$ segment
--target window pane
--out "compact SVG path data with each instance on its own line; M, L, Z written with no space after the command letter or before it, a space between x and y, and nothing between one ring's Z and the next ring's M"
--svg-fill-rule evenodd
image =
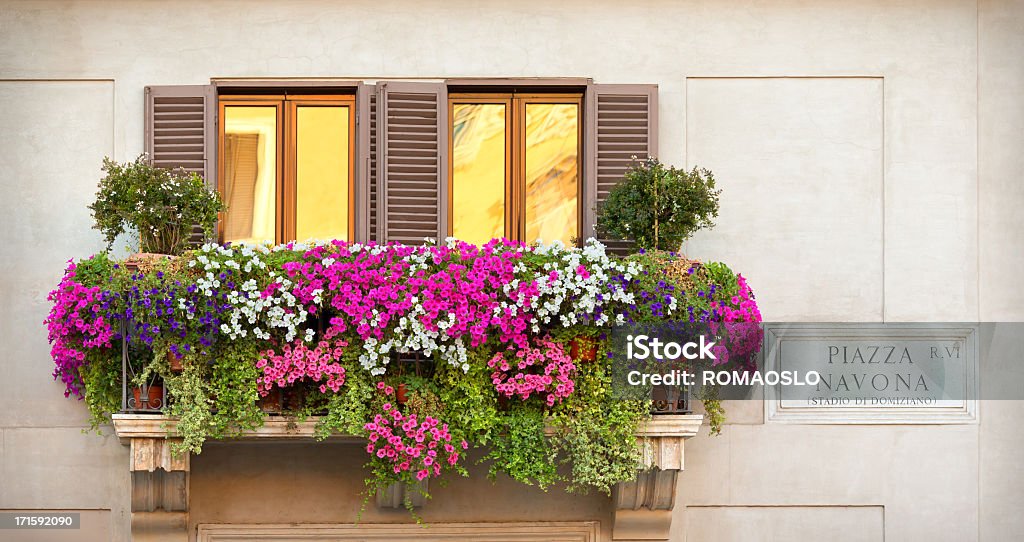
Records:
M225 138L224 143L224 200L228 208L223 226L225 242L250 242L275 241L276 222L277 158L277 107L255 106L226 106L224 113Z
M297 240L318 239L323 240L340 239L349 240L349 106L296 106L296 236Z
M526 242L533 242L539 239L549 243L557 239L569 244L578 234L578 185L579 181L578 132L579 113L577 104L548 104L526 103L525 150Z
M454 104L453 109L453 155L452 159L453 175L452 201L453 236L464 241L479 244L505 235L506 119L506 104Z

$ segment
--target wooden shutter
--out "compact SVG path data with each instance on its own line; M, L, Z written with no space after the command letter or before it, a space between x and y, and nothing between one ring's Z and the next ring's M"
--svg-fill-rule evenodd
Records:
M595 236L596 209L607 197L612 188L621 181L635 158L642 159L657 155L658 110L657 95L657 85L608 85L592 84L587 87L586 102L586 167L584 187L584 237ZM600 239L614 254L629 254L632 250L632 243L627 241Z
M374 198L374 182L372 164L373 147L375 136L373 123L374 115L371 104L375 102L376 86L358 83L356 89L356 96L355 107L356 121L355 168L355 229L353 237L355 241L363 242L376 238L372 226Z
M217 190L216 174L217 170L216 151L217 142L216 121L216 91L213 85L181 85L177 86L145 86L145 122L144 149L155 166L173 169L181 168L201 175L211 190ZM199 243L203 241L202 230L194 228L189 243Z
M369 96L369 124L370 128L369 139L369 164L368 168L369 178L369 239L378 241L382 239L378 217L379 213L379 200L378 196L379 190L379 180L377 172L377 142L378 138L377 93L375 92Z
M409 82L383 82L378 84L377 107L377 125L378 225L381 241L396 241L408 244L422 244L427 237L441 241L447 234L447 106L446 89L443 83Z

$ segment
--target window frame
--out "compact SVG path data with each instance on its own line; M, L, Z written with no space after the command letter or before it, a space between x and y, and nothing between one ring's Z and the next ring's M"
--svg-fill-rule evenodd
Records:
M585 211L584 192L584 180L585 92L548 92L533 89L522 92L510 91L495 91L449 92L447 98L447 230L451 235L454 231L454 107L461 104L506 104L505 219L505 237L514 240L525 240L526 231L526 109L529 104L574 104L577 108L577 145L576 152L577 170L576 195L577 199L576 234L577 244L582 243Z
M297 108L301 106L349 106L348 129L348 241L356 241L356 163L357 115L356 104L357 98L355 94L310 94L308 89L304 92L292 94L288 92L269 94L219 94L217 101L217 191L224 198L226 178L224 158L225 138L225 108L235 106L276 107L276 129L278 141L276 152L275 219L275 245L295 241L297 210L297 177L296 172L297 130ZM224 243L224 228L219 228L217 241ZM219 221L226 221L227 209L218 216Z

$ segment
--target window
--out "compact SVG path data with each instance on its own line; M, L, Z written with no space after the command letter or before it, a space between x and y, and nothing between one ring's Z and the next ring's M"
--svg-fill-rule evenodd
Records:
M220 96L219 101L219 190L228 209L221 218L221 242L282 242L311 239L352 239L354 227L354 160L355 124L354 97L350 95L281 95L277 96Z
M455 238L474 243L482 243L496 236L531 242L541 239L546 242L560 240L569 245L579 236L581 215L581 94L488 94L452 94L449 98L450 139L449 144L449 230Z
M577 79L463 79L442 81L258 80L225 80L206 85L162 85L145 87L144 149L157 165L196 172L222 193L229 208L217 222L220 241L271 240L278 242L312 237L414 244L455 234L475 243L500 235L527 241L594 237L595 211L637 157L657 156L657 86L645 84L599 84ZM328 124L335 132L303 140L303 135L322 131L301 114L316 106L327 108ZM628 252L630 243L602 239L612 251ZM306 155L319 157L313 165L303 160ZM308 146L333 149L324 155ZM199 234L191 242L204 242Z

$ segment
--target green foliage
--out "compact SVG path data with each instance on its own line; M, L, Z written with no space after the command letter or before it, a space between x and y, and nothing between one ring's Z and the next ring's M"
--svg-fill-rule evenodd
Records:
M720 262L708 262L703 266L711 283L717 285L720 299L724 299L734 296L738 291L738 286L735 273L725 264Z
M257 405L257 379L261 372L252 361L258 357L258 350L256 345L250 342L237 342L219 350L213 358L209 381L213 410L211 420L211 435L218 437L228 437L237 436L246 430L254 429L262 425L263 413Z
M426 416L430 416L436 418L443 418L444 406L437 394L427 387L422 387L408 393L408 399L405 405L405 412L416 415L418 419L422 419Z
M611 387L611 375L606 364L595 363L581 366L577 375L577 389L552 420L557 430L554 443L563 463L570 465L571 473L567 490L574 493L586 493L592 488L608 494L617 483L635 479L640 469L640 451L637 446L635 434L638 424L650 417L650 401L613 398ZM606 352L604 347L599 350L598 359L602 359Z
M470 368L466 373L444 361L438 364L434 377L440 402L444 405L444 419L449 424L453 440L466 439L470 444L487 446L499 429L499 417L497 395L490 379L490 370L486 366L489 350L482 347L468 351L468 357Z
M370 375L364 371L353 371L346 373L346 381L340 393L326 393L325 413L319 420L316 427L316 436L320 441L334 434L365 435L363 425L373 418L371 405L376 394Z
M721 434L722 427L725 421L725 412L720 400L716 398L703 399L702 402L708 418L710 434L716 436Z
M89 360L81 369L82 380L85 392L84 398L90 413L90 429L100 432L99 427L111 422L111 413L121 411L122 402L120 341L112 349L92 350L87 353Z
M193 354L188 354L183 361L184 371L178 375L167 375L164 381L168 392L175 400L168 405L169 414L178 418L176 431L183 441L173 444L172 449L175 454L189 452L197 454L201 453L203 443L213 430L215 424L211 410L212 400L208 374L209 368L206 363L197 362Z
M640 469L640 450L637 445L635 431L639 421L649 416L650 401L605 399L579 416L563 419L564 431L559 446L564 455L563 461L571 466L571 481L567 490L574 493L585 493L594 488L608 495L617 483L634 480Z
M108 158L103 161L104 178L100 182L95 202L90 206L95 220L94 227L102 232L109 246L122 232L135 231L139 237L140 251L179 255L185 250L193 225L199 225L209 238L218 214L224 207L217 192L209 191L200 175L154 167L143 155L132 162L120 164Z
M599 231L614 238L634 240L638 248L677 251L683 242L698 230L713 227L718 213L720 190L716 190L714 177L710 171L698 168L688 171L665 165L656 159L650 158L633 165L624 178L611 192L598 210L597 225Z
M498 422L502 430L494 434L490 443L489 452L481 461L490 461L488 475L493 480L499 473L503 473L524 484L535 485L545 490L561 480L558 471L557 451L545 434L546 419L542 411L525 408L517 405L498 417Z
M100 287L109 288L111 283L114 279L115 271L114 267L115 263L109 257L108 253L99 253L77 263L75 271L75 280L84 286L91 287Z

